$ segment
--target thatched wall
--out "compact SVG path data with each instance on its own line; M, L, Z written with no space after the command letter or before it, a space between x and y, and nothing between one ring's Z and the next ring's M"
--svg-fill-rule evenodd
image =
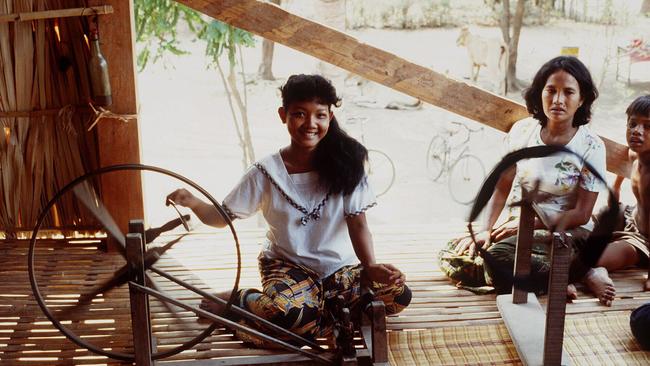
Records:
M0 231L11 232L22 228L30 230L44 205L61 188L72 179L97 166L97 151L95 133L87 131L87 124L92 116L88 107L90 85L87 68L89 49L84 35L89 17L60 18L0 23L0 123L3 133L0 139ZM0 14L40 11L84 6L84 2L79 0L0 0ZM93 224L92 220L81 213L73 198L69 196L59 202L45 221L47 226L84 226Z

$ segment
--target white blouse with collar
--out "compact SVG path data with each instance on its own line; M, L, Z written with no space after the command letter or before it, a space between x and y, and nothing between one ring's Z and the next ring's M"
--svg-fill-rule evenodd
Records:
M376 205L376 198L365 177L350 195L330 194L318 184L318 174L314 172L288 174L279 152L264 158L250 167L237 185L226 197L222 203L231 218L248 218L260 209L268 225L267 242L263 249L263 255L272 258L284 258L313 270L323 278L328 276L343 266L358 263L349 235L345 218L359 214Z

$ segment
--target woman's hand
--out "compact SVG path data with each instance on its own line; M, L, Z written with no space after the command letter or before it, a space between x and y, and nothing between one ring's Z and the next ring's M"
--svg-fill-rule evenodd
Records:
M405 275L401 271L391 264L385 263L379 264L371 264L364 266L365 274L370 281L372 281L390 285L403 285L405 282Z
M178 189L168 195L165 202L166 206L169 206L169 201L171 201L175 204L185 207L191 208L196 205L197 198L193 194L187 190L182 188L183 189Z
M491 237L493 242L498 242L507 238L517 235L518 232L519 222L518 218L507 222L492 231Z
M473 240L471 236L468 236L457 239L452 243L455 245L455 250L457 255L462 255L467 251L469 256L475 256L477 247L475 246L478 245L486 249L491 244L490 235L490 231L481 231L475 235L476 240L476 245Z

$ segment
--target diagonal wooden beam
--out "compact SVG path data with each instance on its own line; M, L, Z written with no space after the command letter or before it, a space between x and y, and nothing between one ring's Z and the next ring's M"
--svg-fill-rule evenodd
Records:
M363 43L351 36L329 27L295 15L275 5L259 0L178 0L178 2L224 22L310 55L386 86L463 116L483 123L506 132L514 122L529 116L524 107L515 102L453 79L373 46Z
M318 23L293 14L273 4L260 0L175 0L185 5L214 18L315 57L371 80L457 114L482 123L507 133L513 123L529 116L523 105L447 76L360 41L352 36ZM606 139L608 159L607 164L609 170L619 175L629 176L630 167L627 161L627 151L625 147L610 140ZM442 51L438 57L445 57Z

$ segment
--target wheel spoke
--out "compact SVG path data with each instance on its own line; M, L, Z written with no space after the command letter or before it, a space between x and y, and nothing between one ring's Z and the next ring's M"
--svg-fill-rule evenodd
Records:
M97 194L87 181L84 181L80 184L75 186L73 190L74 194L95 217L119 244L118 249L124 258L126 254L125 245L125 236L113 218L104 205L102 201L98 198Z

